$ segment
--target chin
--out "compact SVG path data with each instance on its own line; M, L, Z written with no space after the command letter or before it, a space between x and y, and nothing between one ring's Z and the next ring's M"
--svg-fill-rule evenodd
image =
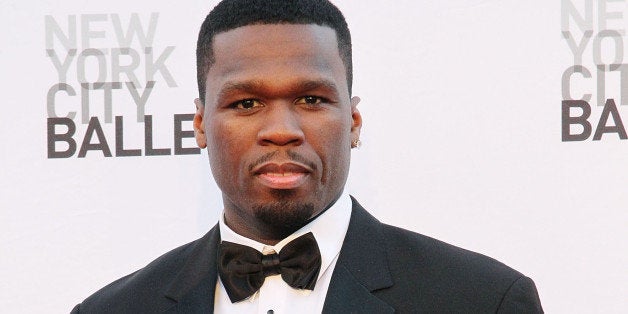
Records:
M296 200L289 196L294 196L291 191L281 190L277 190L275 194L282 194L277 200L269 203L257 204L252 208L256 219L264 224L269 234L278 239L284 238L304 226L315 213L315 207L313 203Z

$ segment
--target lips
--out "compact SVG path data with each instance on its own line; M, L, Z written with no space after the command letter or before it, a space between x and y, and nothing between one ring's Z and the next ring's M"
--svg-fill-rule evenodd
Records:
M304 183L306 178L312 171L309 167L296 163L291 162L285 163L280 163L269 162L261 165L253 170L254 175L260 180L261 184L273 189L293 189L298 187Z

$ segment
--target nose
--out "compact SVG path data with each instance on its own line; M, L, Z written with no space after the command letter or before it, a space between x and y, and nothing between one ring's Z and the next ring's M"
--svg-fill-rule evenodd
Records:
M262 126L258 134L258 144L265 146L272 145L283 146L290 145L297 146L302 144L304 140L304 135L298 114L289 104L275 104L262 118Z

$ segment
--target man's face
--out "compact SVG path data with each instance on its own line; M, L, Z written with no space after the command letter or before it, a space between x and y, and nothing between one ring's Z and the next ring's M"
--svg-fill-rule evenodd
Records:
M194 122L198 146L207 147L213 176L222 191L227 224L237 232L255 239L266 240L285 236L304 224L306 220L322 211L340 196L349 171L351 142L359 137L361 118L356 106L360 98L349 99L345 68L340 56L335 31L328 27L313 25L272 24L246 26L215 35L213 45L215 61L207 74L205 104L196 99L197 111Z

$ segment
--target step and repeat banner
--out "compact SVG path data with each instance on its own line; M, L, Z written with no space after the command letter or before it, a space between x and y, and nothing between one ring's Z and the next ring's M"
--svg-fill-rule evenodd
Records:
M336 0L349 24L354 40L354 94L361 97L360 110L363 116L362 148L354 150L347 189L378 219L496 258L535 279L546 313L626 313L628 306L628 70L624 61L628 44L628 0L487 1L483 0L419 1ZM2 106L0 129L0 303L5 313L64 313L100 287L143 266L166 251L200 237L216 223L222 208L221 195L213 180L205 152L196 147L192 132L193 100L197 97L195 51L198 28L217 0L176 2L1 0L0 5L0 67Z

